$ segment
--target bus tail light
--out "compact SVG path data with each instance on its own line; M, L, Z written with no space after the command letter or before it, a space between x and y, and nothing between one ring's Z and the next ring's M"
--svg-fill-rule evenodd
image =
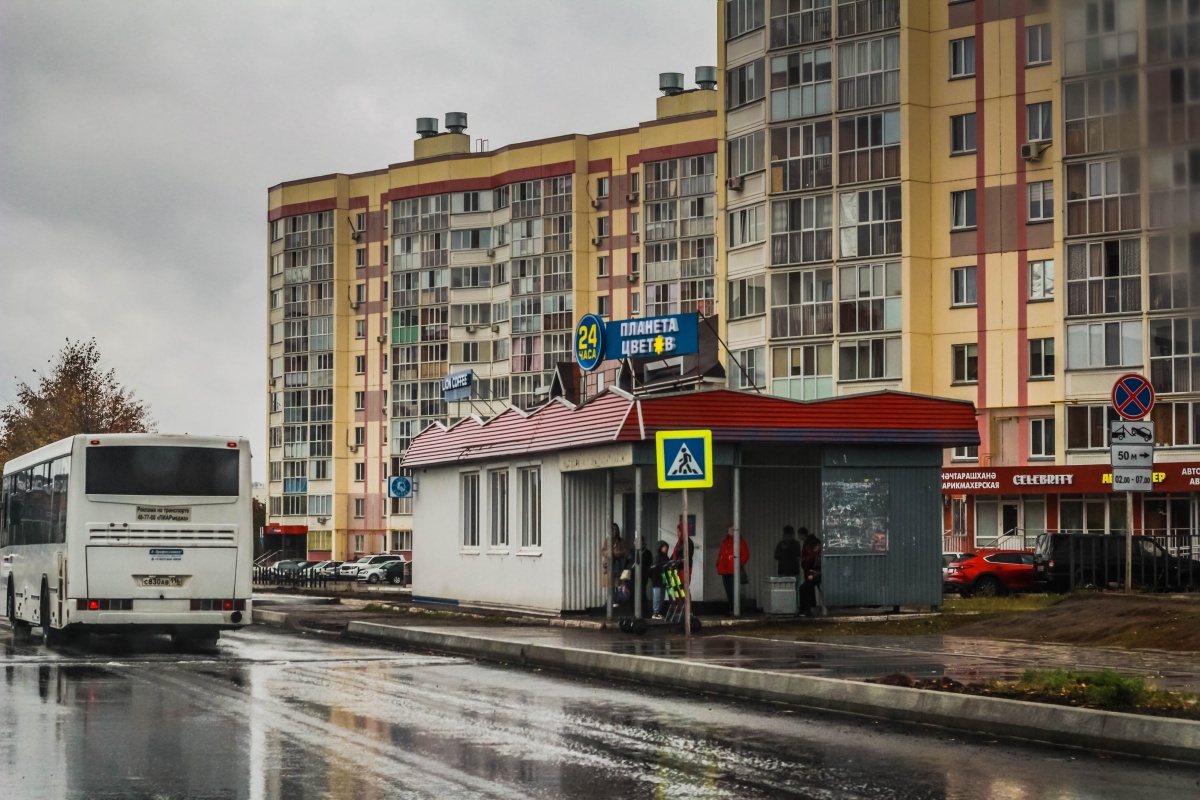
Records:
M132 599L87 598L82 598L76 600L76 609L82 611L99 611L120 610L127 611L132 610Z
M240 611L245 609L245 599L191 599L189 608L193 611Z

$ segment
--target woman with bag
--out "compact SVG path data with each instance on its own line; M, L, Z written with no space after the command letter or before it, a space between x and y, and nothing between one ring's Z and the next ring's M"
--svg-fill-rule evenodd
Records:
M734 593L739 590L739 584L743 582L745 564L749 562L750 554L745 539L740 539L740 564L743 570L743 574L735 578L733 526L730 526L720 546L717 559L717 572L721 576L729 605L729 612L732 616L734 608Z

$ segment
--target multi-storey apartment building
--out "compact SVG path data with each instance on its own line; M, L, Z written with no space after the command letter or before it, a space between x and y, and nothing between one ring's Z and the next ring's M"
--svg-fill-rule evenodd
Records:
M1134 526L1151 531L1196 531L1200 466L1200 311L1193 198L1200 172L1197 138L1200 16L1196 5L1163 0L728 0L720 58L727 78L729 341L758 370L755 380L772 392L804 399L886 388L973 400L978 408L982 446L946 454L946 526L957 545L1022 544L1044 530L1124 531L1126 495L1112 493L1107 465L1109 393L1115 379L1128 371L1147 374L1155 386L1156 491L1134 500Z
M446 114L447 131L439 133L436 119L422 118L413 160L368 173L330 175L284 183L269 190L270 371L269 521L275 531L306 535L310 558L339 558L412 548L411 500L386 497L385 478L403 473L400 460L413 436L431 423L451 423L469 414L493 415L510 403L525 410L546 401L557 362L573 360L571 334L576 317L591 311L613 319L696 311L712 316L724 275L717 253L716 227L724 180L718 152L723 120L713 67L696 70L701 89L683 90L682 75L669 74L653 122L589 136L568 135L491 150L465 133L466 114ZM470 400L446 403L442 378L468 369L474 374Z
M658 119L633 129L520 144L490 152L472 152L465 133L420 139L414 161L367 174L329 176L279 185L270 191L272 296L271 520L310 529L310 551L338 557L407 545L406 506L382 498L380 483L417 430L433 421L540 403L556 360L570 360L570 322L590 310L615 318L696 310L715 316L737 366L728 368L730 385L806 400L885 388L969 400L977 405L982 446L946 453L944 487L947 545L1025 544L1044 530L1124 531L1130 515L1137 531L1195 533L1200 526L1200 50L1200 6L1169 0L718 0L718 89L660 97ZM1131 512L1108 478L1109 392L1117 376L1144 373L1155 386L1156 491L1136 497ZM441 376L470 366L478 378L474 405L449 409L441 398Z

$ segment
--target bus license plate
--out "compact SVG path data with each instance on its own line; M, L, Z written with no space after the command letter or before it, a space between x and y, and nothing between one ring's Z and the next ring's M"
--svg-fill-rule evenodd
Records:
M183 576L164 575L162 576L143 576L139 584L144 587L181 587L183 584Z

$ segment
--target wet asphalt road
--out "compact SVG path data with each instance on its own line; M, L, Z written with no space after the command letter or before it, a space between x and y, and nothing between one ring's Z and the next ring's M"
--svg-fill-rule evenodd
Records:
M382 798L942 798L1020 800L1087 798L1200 798L1200 770L1047 748L1000 744L983 739L600 682L319 638L256 629L225 636L212 654L176 654L165 638L132 643L95 638L89 647L48 650L33 642L14 641L8 629L0 626L0 798L344 798L351 800Z

